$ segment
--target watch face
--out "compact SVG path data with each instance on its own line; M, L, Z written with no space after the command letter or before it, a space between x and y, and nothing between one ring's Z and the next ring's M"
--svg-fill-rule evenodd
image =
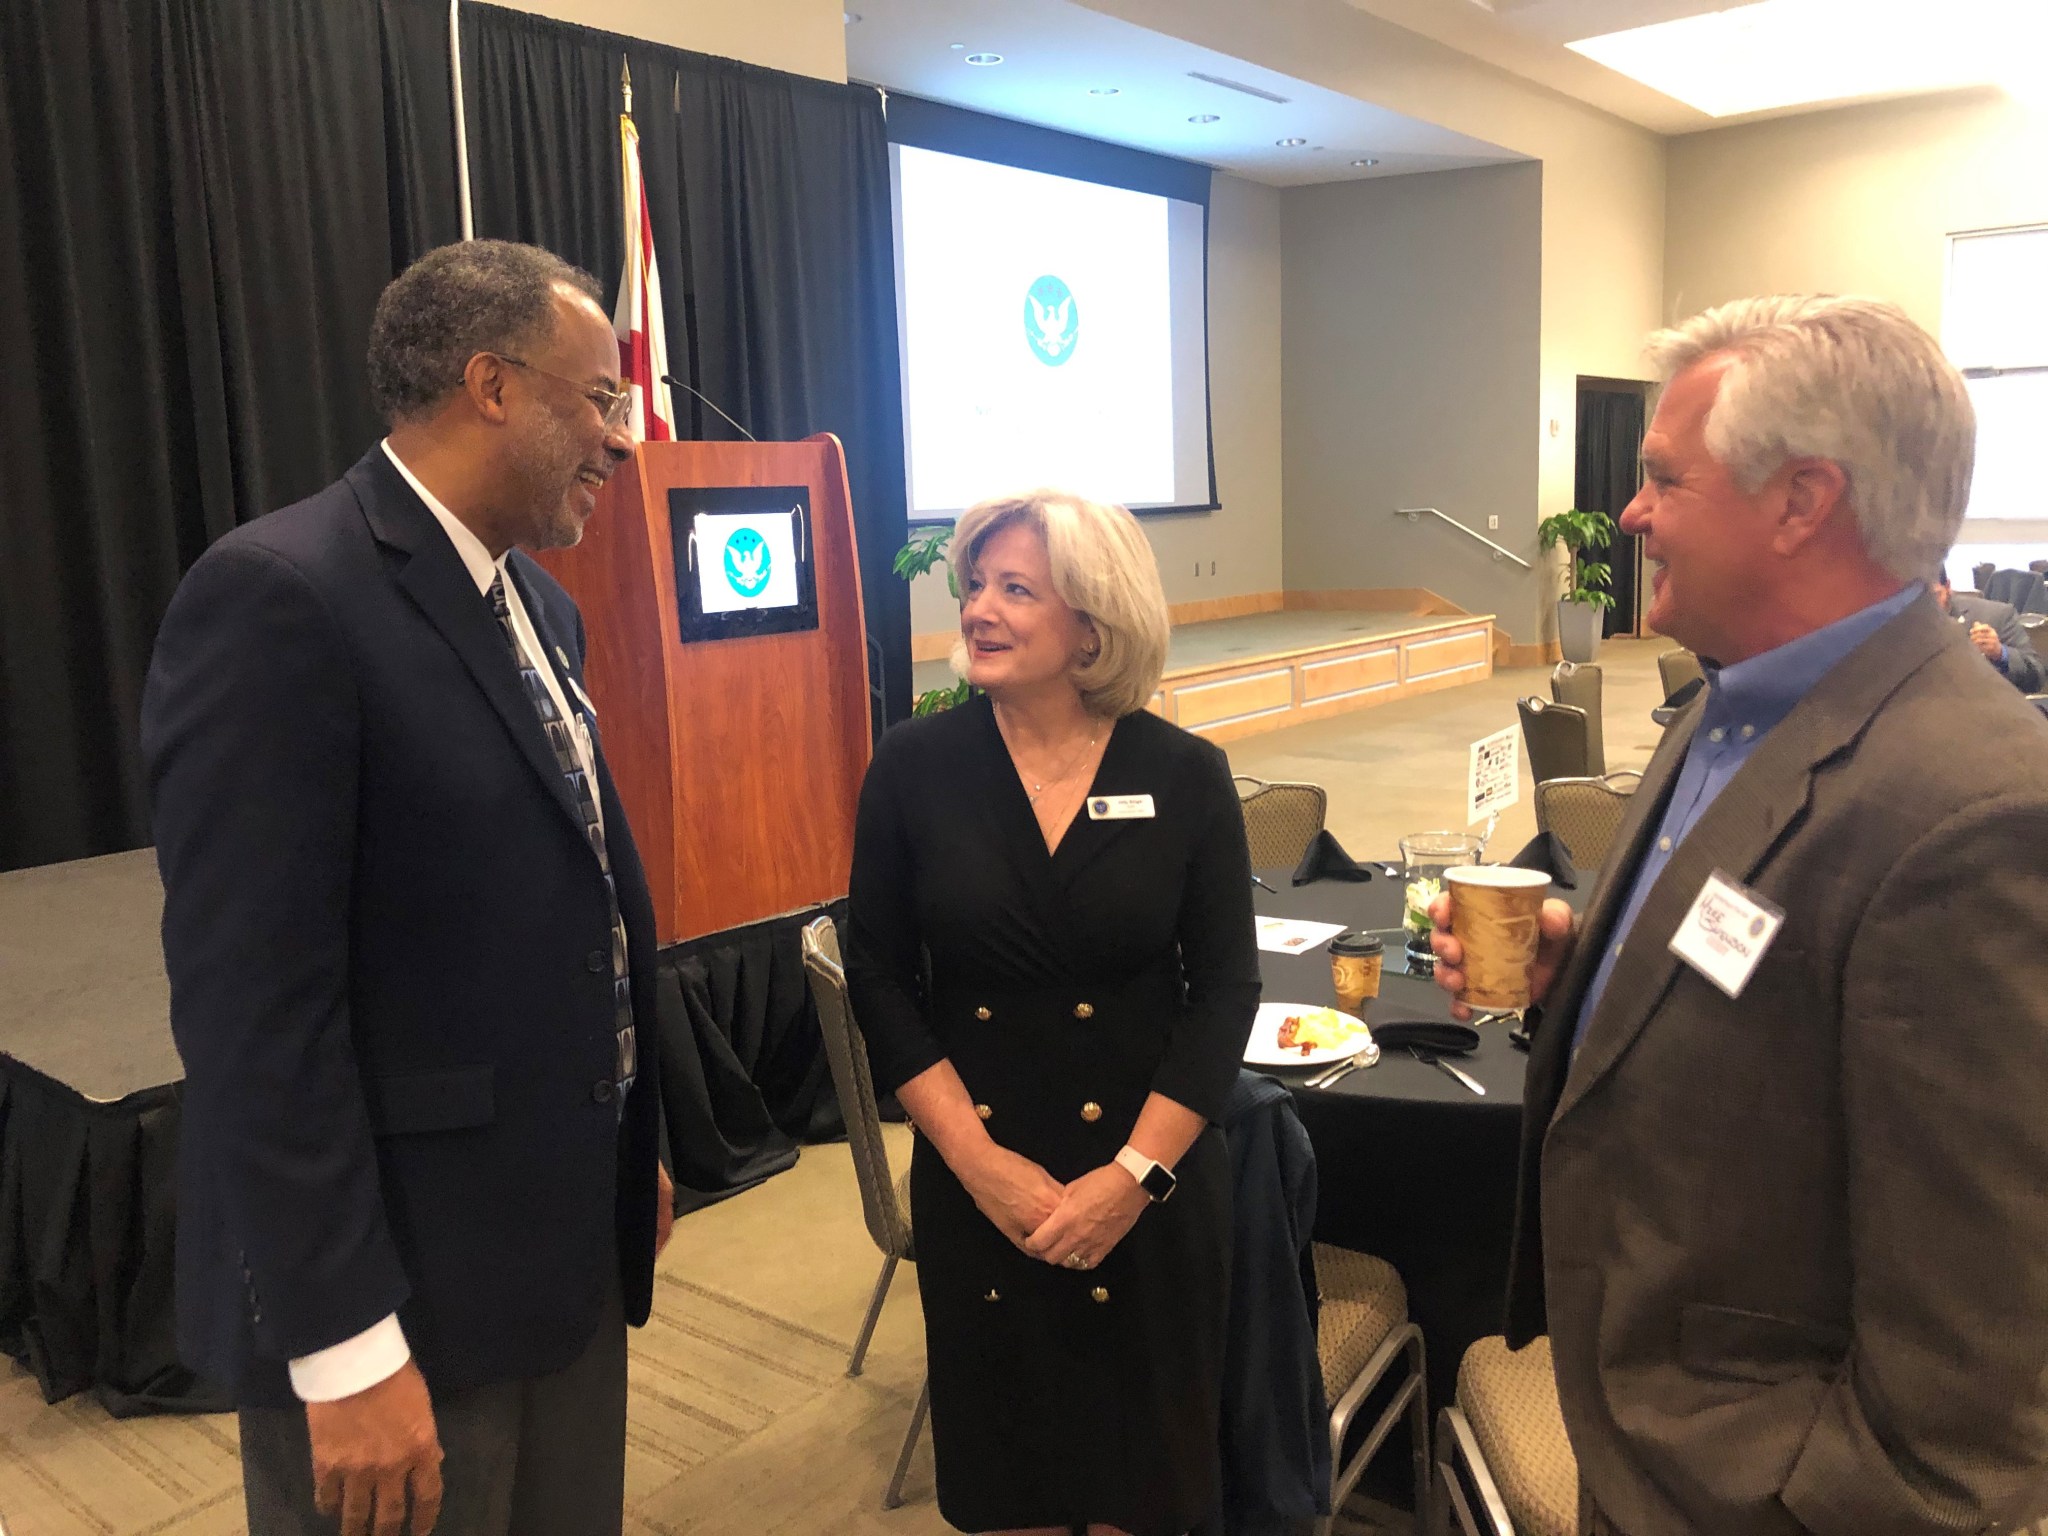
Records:
M1141 1182L1141 1186L1153 1202L1162 1202L1172 1194L1177 1185L1176 1177L1162 1165L1155 1163L1149 1170Z

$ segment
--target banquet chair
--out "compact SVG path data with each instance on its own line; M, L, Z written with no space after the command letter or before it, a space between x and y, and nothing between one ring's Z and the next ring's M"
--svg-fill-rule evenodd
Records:
M2008 603L2019 613L2038 611L2043 582L2042 574L2036 571L2003 569L1993 573L1981 586L1984 596L1991 600Z
M882 1267L849 1361L847 1376L858 1376L894 1274L901 1260L915 1260L909 1209L908 1175L893 1181L865 1044L852 1012L834 922L822 916L802 929L802 953L847 1134L869 1233L884 1257ZM884 1509L899 1508L909 1463L929 1408L929 1382L926 1378L883 1500Z
M1560 661L1551 673L1551 689L1554 702L1578 707L1585 712L1587 723L1587 772L1594 777L1605 773L1603 717L1603 676L1598 664Z
M1640 774L1626 771L1609 775L1549 779L1536 783L1534 805L1538 831L1553 833L1564 845L1575 868L1588 871L1602 867L1629 807L1630 798L1640 782Z
M1269 782L1240 774L1233 779L1238 789L1253 868L1291 867L1297 865L1318 833L1324 829L1328 794L1322 786L1309 783Z
M1703 678L1704 674L1696 655L1689 650L1680 648L1661 653L1658 658L1660 681L1665 697L1669 698L1688 682Z
M1548 1336L1537 1338L1521 1351L1510 1351L1501 1335L1479 1339L1469 1348L1459 1368L1455 1403L1442 1409L1437 1425L1436 1460L1443 1516L1434 1529L1445 1532L1452 1517L1464 1536L1574 1536L1578 1528L1578 1472L1561 1415Z
M1980 595L1997 568L1993 562L1983 562L1973 566L1973 583Z
M1573 705L1552 703L1531 696L1517 701L1530 772L1539 783L1548 778L1587 776L1590 769L1587 712Z
M2030 561L2028 565L2029 570L2048 576L2048 559Z
M1417 1519L1425 1525L1430 1490L1426 1361L1422 1332L1408 1317L1405 1287L1394 1267L1378 1257L1317 1242L1312 1251L1319 1294L1318 1355L1326 1395L1331 1404L1331 1514L1317 1521L1317 1536L1329 1536L1336 1515L1397 1423L1406 1415L1409 1422ZM1345 1443L1361 1407L1376 1389L1391 1379L1400 1383L1349 1461L1344 1456Z

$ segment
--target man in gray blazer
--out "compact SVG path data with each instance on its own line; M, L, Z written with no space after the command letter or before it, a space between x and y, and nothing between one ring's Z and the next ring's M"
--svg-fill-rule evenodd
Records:
M1964 515L1975 427L1964 385L1932 340L1888 304L1785 297L1724 305L1652 340L1667 386L1643 447L1645 485L1620 519L1656 565L1650 625L1705 657L1709 685L1664 736L1576 931L1561 902L1547 906L1536 983L1544 1007L1529 1068L1521 1188L1507 1332L1516 1346L1548 1330L1589 1532L1900 1536L1981 1530L2048 1511L2048 1056L2048 879L2048 724L1990 669L1924 590ZM1462 949L1439 931L1439 982L1460 991Z
M2025 695L2042 691L2043 666L2013 605L1970 593L1955 594L1944 571L1933 578L1930 589L1947 614L1964 626L1972 645Z

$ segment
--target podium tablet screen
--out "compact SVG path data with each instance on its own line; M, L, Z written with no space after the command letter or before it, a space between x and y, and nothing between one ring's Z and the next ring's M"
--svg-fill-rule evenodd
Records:
M669 494L681 637L686 642L813 629L818 625L807 486L675 488Z

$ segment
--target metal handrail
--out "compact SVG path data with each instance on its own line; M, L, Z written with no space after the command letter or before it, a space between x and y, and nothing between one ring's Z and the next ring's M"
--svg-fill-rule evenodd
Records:
M1496 560L1506 559L1527 570L1533 569L1529 562L1482 534L1433 507L1396 508L1394 515L1408 518L1412 522L1425 514L1432 515L1493 551Z

